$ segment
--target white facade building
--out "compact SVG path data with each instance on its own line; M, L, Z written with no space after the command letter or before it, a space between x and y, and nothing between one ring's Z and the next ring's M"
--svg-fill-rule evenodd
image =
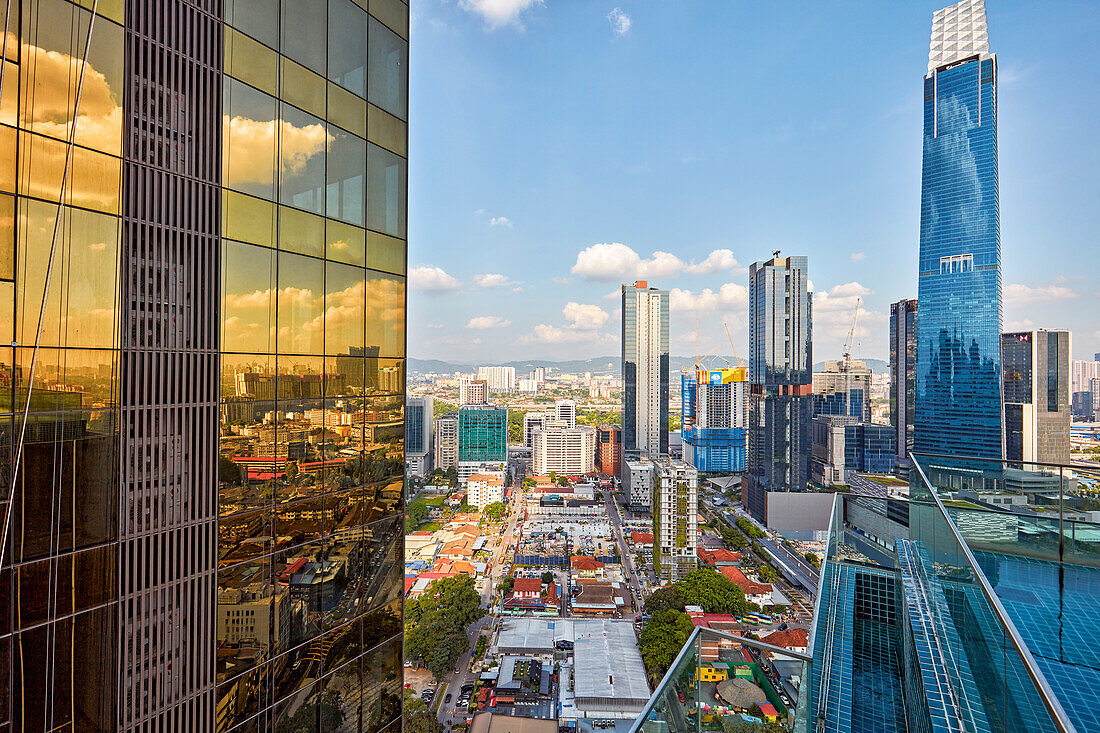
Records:
M534 434L533 443L533 470L536 475L545 475L552 472L574 475L588 474L594 471L596 436L596 429L588 426L569 427L562 423L555 421Z
M463 377L459 380L459 405L478 404L485 404L488 399L488 386L486 380L481 378Z
M685 462L662 457L653 461L656 475L653 492L654 542L654 556L662 582L675 582L697 567L698 511L698 474L696 469Z
M493 393L510 393L515 391L516 385L516 376L514 367L497 366L483 366L478 368L478 377L486 381L490 392Z
M441 416L435 420L435 468L445 471L452 467L457 467L458 459L458 435L459 429L458 412L453 412Z
M569 400L560 400L556 401L554 411L556 420L566 423L568 427L572 428L576 426L576 416L577 404L575 400L567 399Z
M466 503L477 507L479 511L484 509L487 505L497 502L502 502L504 494L504 478L499 475L478 473L470 476L466 483Z
M537 380L530 378L520 378L517 382L517 392L525 394L537 394L539 383Z

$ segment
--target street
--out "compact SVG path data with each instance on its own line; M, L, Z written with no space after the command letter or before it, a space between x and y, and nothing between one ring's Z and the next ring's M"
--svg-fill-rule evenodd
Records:
M492 554L487 582L481 593L482 605L487 614L469 627L470 646L456 664L457 673L448 673L437 689L437 697L444 701L449 692L452 696L450 703L440 702L437 717L446 729L448 720L455 720L455 709L461 687L470 677L469 668L476 641L482 630L498 620L493 616L488 615L491 611L491 601L500 575L499 570L502 561L511 550L512 540L523 504L523 489L521 484L514 486L509 515L500 540Z

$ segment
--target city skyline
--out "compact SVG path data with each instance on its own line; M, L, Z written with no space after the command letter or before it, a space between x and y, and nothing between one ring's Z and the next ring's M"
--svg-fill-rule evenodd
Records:
M413 111L443 104L456 111L447 126L412 130L412 145L429 154L412 163L434 166L412 176L409 339L412 357L491 362L527 358L584 358L618 353L616 285L641 277L670 292L672 354L694 353L696 317L704 352L727 344L722 322L729 322L739 354L746 343L747 264L773 252L805 254L815 263L815 350L820 359L839 358L858 295L863 300L853 357L888 359L889 304L916 296L919 225L921 90L917 80L926 69L929 19L939 2L900 8L865 8L857 25L825 7L792 14L765 8L706 7L706 23L699 8L622 6L630 22L613 27L595 5L501 3L501 16L485 17L473 5L427 3L416 8L412 26L427 40L413 51ZM1100 350L1094 322L1097 295L1087 281L1059 266L1090 245L1083 156L1095 82L1061 59L1097 19L1059 5L1037 15L1015 3L997 2L991 32L1002 59L999 100L1005 329L1069 328L1076 359ZM652 84L676 89L675 106L697 106L702 116L635 108ZM750 80L714 72L714 59L768 71ZM796 40L773 50L763 47L783 23ZM543 89L536 105L514 105L525 83ZM458 134L492 142L446 148L446 139ZM1052 95L1049 81L1057 66L1059 89L1073 89L1072 99ZM472 174L458 193L449 176L461 170ZM670 50L690 32L694 52ZM551 36L571 52L559 58ZM1057 129L1060 134L1034 137L1043 128ZM1094 51L1083 47L1084 67Z

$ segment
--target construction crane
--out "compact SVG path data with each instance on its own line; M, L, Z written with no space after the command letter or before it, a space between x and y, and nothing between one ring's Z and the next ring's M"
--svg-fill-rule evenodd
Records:
M724 327L732 350L733 355L737 363L738 367L744 366L740 358L737 353L736 348L734 344L730 330L727 323L723 322Z
M857 297L853 316L853 320L845 341L843 355L844 359L843 364L843 368L845 375L845 415L851 415L850 408L851 374L851 354L861 301L861 297ZM864 394L864 400L866 401L868 395Z

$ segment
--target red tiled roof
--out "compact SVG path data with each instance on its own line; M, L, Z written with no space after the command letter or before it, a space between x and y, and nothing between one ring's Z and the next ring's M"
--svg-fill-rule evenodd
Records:
M571 565L574 570L587 571L594 571L604 567L604 563L599 561L592 557L588 556L573 556L571 559Z
M804 648L808 646L808 631L800 628L793 628L787 630L774 632L764 637L762 641L771 645L790 649L793 648Z
M718 569L723 575L742 590L747 595L761 595L770 593L773 588L770 584L761 583L748 579L742 571L738 568L730 566L724 566Z
M643 544L652 544L654 539L653 535L651 533L633 532L631 534L631 541L636 544L640 543Z
M514 580L513 593L534 593L541 592L542 586L541 578L518 578Z
M697 553L699 557L705 561L714 563L721 562L738 562L742 557L740 553L734 552L727 549L720 549L710 550L703 548L697 548Z

